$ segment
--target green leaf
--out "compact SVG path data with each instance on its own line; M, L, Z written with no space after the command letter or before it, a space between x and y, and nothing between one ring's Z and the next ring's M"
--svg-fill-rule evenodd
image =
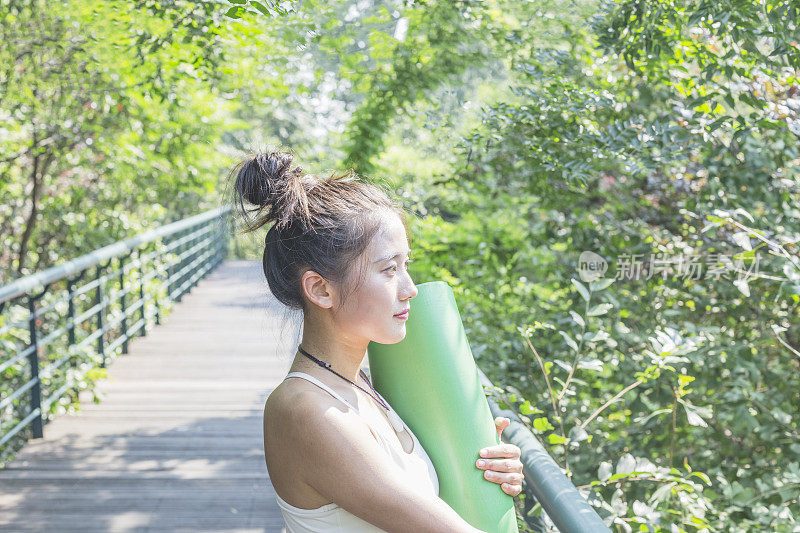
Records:
M735 280L734 279L733 284L744 296L749 297L750 295L749 285L748 284L747 279L743 278L739 278Z
M549 435L548 436L548 440L550 444L565 444L570 441L568 441L568 439L560 435L553 433Z
M593 333L589 332L585 333L583 338L588 342L598 342L611 338L607 331L601 329Z
M681 402L686 412L688 421L690 425L694 426L703 427L708 427L708 425L698 412L699 410L687 402Z
M746 250L752 250L752 246L750 241L749 232L743 231L733 233L732 237L734 242Z
M274 16L270 9L266 7L263 3L259 2L260 1L251 0L251 4L259 11L263 14L270 17Z
M574 321L581 327L585 327L585 322L582 316L572 310L569 311L569 312Z
M697 471L690 473L689 477L693 477L694 476L698 477L702 480L708 485L711 486L711 482L709 476L704 473Z
M674 482L669 482L657 488L653 493L649 499L648 502L652 504L660 502L668 498L671 495L672 489L678 484Z
M603 367L603 362L599 360L588 360L586 361L578 361L577 367L580 369L598 371L602 371Z
M566 332L559 330L559 332L565 340L569 346L571 348L575 351L577 352L578 350L578 346L576 342Z
M532 406L528 400L519 405L519 412L524 415L529 415L543 412L537 408Z
M533 420L533 426L536 431L540 432L544 432L555 429L554 428L546 417L540 417Z
M739 207L737 207L734 211L734 213L739 214L745 217L752 223L756 222L755 221L753 217L748 211L743 208Z
M777 335L787 330L787 328L780 326L776 324L771 324L771 328L774 332Z
M606 314L614 306L609 303L602 303L593 307L586 313L590 316L600 316Z
M245 11L242 7L230 7L224 15L230 18L238 19L242 17Z
M626 475L633 472L636 464L636 461L632 454L628 453L624 453L620 458L617 465L616 472L618 474Z
M585 440L589 440L590 436L585 430L585 429L580 426L575 426L569 431L570 436L570 440L574 442L581 442Z
M590 299L590 294L586 287L579 281L571 277L571 281L586 302L588 303Z
M596 280L590 282L590 287L591 291L595 292L603 290L610 286L615 280L612 278L604 278Z
M607 481L612 475L612 463L609 461L602 461L599 466L597 475L599 480L603 482Z

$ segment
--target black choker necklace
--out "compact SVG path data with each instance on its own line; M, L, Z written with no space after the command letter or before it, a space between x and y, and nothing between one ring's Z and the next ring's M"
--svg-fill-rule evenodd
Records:
M325 362L318 359L311 355L300 346L298 346L298 350L317 364L335 374L358 388L373 398L383 407L387 410L387 415L393 427L397 433L405 428L404 424L398 415L381 399L362 369L360 373L369 386L375 394L375 396L355 383L332 369L330 363Z

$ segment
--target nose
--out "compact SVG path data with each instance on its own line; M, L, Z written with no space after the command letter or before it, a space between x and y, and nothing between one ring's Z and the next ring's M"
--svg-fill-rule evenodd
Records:
M403 285L401 293L401 300L405 300L410 299L414 297L418 294L418 290L416 286L407 271L405 277L405 282Z

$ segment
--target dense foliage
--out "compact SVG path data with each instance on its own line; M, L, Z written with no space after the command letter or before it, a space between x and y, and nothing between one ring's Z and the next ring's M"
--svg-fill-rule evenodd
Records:
M179 218L225 199L230 156L268 144L291 148L315 171L351 165L370 179L388 179L413 214L414 279L419 282L442 278L453 285L477 362L500 388L492 393L514 407L604 517L617 531L796 531L800 512L800 201L800 29L800 5L790 0L527 2L520 0L291 2L219 1L0 2L0 36L11 45L0 49L0 165L2 282L78 255L159 221ZM262 242L237 238L237 255L256 258Z
M456 285L478 359L494 380L507 385L508 401L529 416L532 427L579 486L592 487L619 528L794 531L797 526L800 463L797 413L800 400L798 317L800 286L798 187L798 89L797 6L742 2L705 3L619 2L605 4L587 25L568 27L562 41L532 48L524 27L509 34L517 46L511 57L513 97L495 102L482 114L482 124L464 135L461 158L439 196L451 199L440 212L460 215L428 218L419 225L422 275L449 279ZM585 250L609 268L605 276L590 282L581 278ZM533 13L519 11L519 21Z

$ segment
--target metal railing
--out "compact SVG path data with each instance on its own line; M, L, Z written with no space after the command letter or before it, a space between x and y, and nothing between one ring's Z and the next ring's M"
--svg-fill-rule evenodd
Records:
M511 423L503 432L503 440L520 447L526 491L539 502L549 518L561 533L610 533L610 529L567 477L527 426L522 422L513 410L502 409L491 397L487 397L493 417L503 416L510 419ZM495 387L479 367L478 371L483 386L489 388ZM532 527L536 531L544 531L544 523L540 520L536 520Z
M149 323L159 324L164 308L182 297L204 276L221 262L228 250L228 218L232 207L224 206L144 233L127 240L118 242L57 266L19 279L0 288L0 453L12 438L29 436L23 430L30 426L29 437L42 438L43 427L54 403L60 401L68 391L78 391L86 386L85 375L97 367L104 368L118 350L127 354L129 340L136 335L146 335Z

